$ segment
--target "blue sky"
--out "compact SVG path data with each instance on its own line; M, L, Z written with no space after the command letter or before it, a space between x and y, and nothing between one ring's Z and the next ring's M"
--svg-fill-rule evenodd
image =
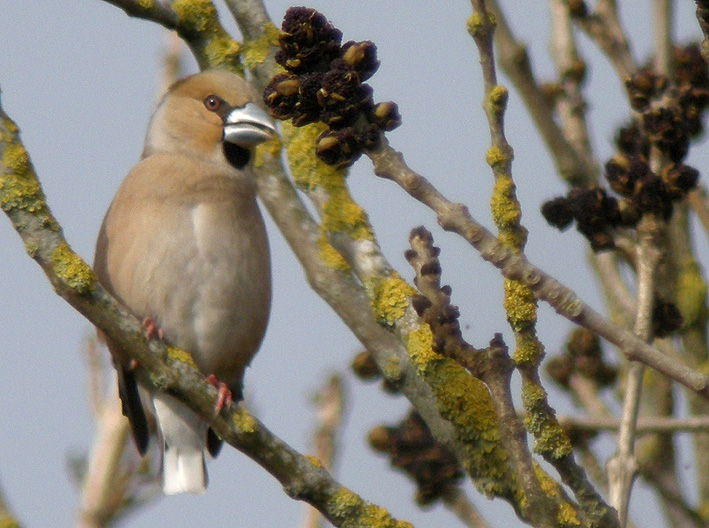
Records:
M100 0L4 2L0 24L0 85L3 109L17 122L52 209L73 248L89 262L101 219L123 176L137 160L159 82L158 70L167 32L155 24L127 17L122 11ZM0 481L12 507L27 526L69 526L73 521L77 498L68 476L68 457L88 450L93 430L87 403L84 339L93 332L90 324L53 293L41 270L27 257L9 222L0 220L0 418ZM307 4L319 9L343 31L345 40L372 40L377 44L382 65L371 81L377 101L394 100L399 104L404 124L389 136L393 147L403 152L410 166L425 175L450 198L467 203L475 217L491 227L488 203L493 179L483 157L490 141L481 105L482 85L476 49L464 26L471 9L467 2L362 1L318 1ZM303 453L309 450L309 432L314 420L309 398L331 373L343 373L347 387L348 411L336 475L345 485L419 527L454 524L453 515L439 506L424 512L411 504L414 487L366 447L366 433L374 425L399 421L408 404L352 377L347 365L361 347L321 300L309 290L301 270L272 223L268 223L274 270L274 306L267 338L246 376L246 394L254 411L269 428ZM460 305L467 339L481 347L498 331L507 332L501 301L501 277L463 242L437 227L434 215L391 183L376 178L364 157L348 177L355 197L366 208L386 255L405 279L413 276L403 257L410 228L425 224L442 248L443 282L453 284L454 302ZM239 452L227 448L209 467L211 485L207 495L164 498L129 518L126 526L297 526L304 506L287 498L276 481ZM584 244L574 232L560 234L546 226L539 213L540 202L565 190L515 93L511 93L507 121L508 138L515 150L514 171L525 224L530 231L528 257L571 287L598 309L602 307L594 282L588 278ZM598 53L589 51L593 144L602 159L609 157L614 127L626 119L628 109L621 96L621 86ZM511 24L527 42L541 75L550 75L547 2L508 2ZM636 58L648 52L649 11L644 1L623 2L625 22L639 38L634 49ZM540 313L540 335L550 353L558 349L571 325L543 307ZM516 526L516 519L504 502L485 500L467 487L473 500L495 525ZM680 35L699 35L691 1L682 3L677 25ZM288 2L266 0L267 9L278 26ZM631 505L638 518L655 515L641 493ZM224 25L234 29L224 10ZM195 64L187 57L188 71Z

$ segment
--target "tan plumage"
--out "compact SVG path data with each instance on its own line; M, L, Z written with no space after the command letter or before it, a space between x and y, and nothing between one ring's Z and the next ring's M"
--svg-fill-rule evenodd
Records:
M243 79L226 71L210 70L174 83L158 106L149 125L141 160L127 175L108 210L98 237L94 268L102 283L139 318L150 318L168 342L190 352L204 375L213 374L240 398L244 370L260 345L268 318L271 290L269 254L264 225L257 205L249 160L252 147L275 132L265 113L254 105L258 98ZM152 391L151 396L163 445L163 486L165 493L203 492L207 484L203 453L209 437L210 452L217 451L219 442L201 418L172 396ZM118 347L108 341L118 371L120 394L139 450L144 454L148 439L147 425L133 371Z

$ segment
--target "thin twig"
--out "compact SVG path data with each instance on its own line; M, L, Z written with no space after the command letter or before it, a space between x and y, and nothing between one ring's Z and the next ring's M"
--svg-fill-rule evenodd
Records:
M586 113L587 103L581 90L586 74L586 64L579 55L569 12L563 0L552 0L550 6L552 26L551 42L552 56L555 62L561 88L561 93L557 99L556 107L560 120L562 132L567 140L587 167L594 168L588 174L585 184L594 183L597 179L599 171L593 154L587 126Z
M622 526L626 525L628 507L632 485L638 468L634 450L643 374L645 365L637 362L631 362L627 374L616 455L609 460L608 465L611 504L617 509ZM649 341L652 336L652 316L656 275L657 268L660 258L658 247L658 233L662 228L661 223L652 215L644 215L638 226L638 264L637 268L638 278L637 309L634 332L642 341Z
M597 45L604 53L615 69L619 79L623 81L631 76L637 68L633 59L625 33L619 21L617 7L615 1L602 1L598 0L595 13L575 17L574 20L577 24Z
M535 77L526 48L514 35L499 5L497 0L487 0L488 9L494 15L497 25L495 33L495 41L501 68L510 79L523 100L530 115L551 154L559 175L570 184L583 184L597 179L597 168L595 164L581 158L575 148L569 142L554 118L554 110Z
M449 486L441 497L443 502L458 518L463 524L469 528L491 528L482 516L476 507L468 498L464 492L459 487L453 486Z
M316 409L317 424L314 433L313 441L314 447L314 456L328 469L332 471L337 451L336 438L341 426L345 406L342 379L338 376L331 376L315 397L314 401ZM322 517L318 510L307 505L303 528L322 528Z

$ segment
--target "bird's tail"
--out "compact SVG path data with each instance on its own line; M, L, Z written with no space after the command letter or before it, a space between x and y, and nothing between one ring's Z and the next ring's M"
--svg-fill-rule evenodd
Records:
M206 444L207 424L183 403L173 397L163 393L156 393L152 397L163 447L161 472L162 476L163 492L169 495L181 493L187 493L202 494L206 489L208 480L205 466L204 451Z

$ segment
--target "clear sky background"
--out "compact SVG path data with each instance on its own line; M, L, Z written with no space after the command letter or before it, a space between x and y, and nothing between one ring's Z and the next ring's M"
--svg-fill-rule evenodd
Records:
M153 23L127 17L122 11L100 0L0 1L0 86L4 110L17 122L52 209L73 248L89 262L102 217L118 185L139 156L146 126L155 101L166 31ZM28 258L9 221L0 220L0 481L13 510L28 527L71 526L78 498L67 469L69 457L86 452L93 438L87 399L84 341L93 331L91 325L55 294L39 268ZM467 203L475 217L490 227L489 200L493 177L483 158L490 141L481 105L482 85L477 52L464 24L471 11L469 2L426 2L414 0L317 0L307 4L322 11L344 34L344 40L372 40L377 44L382 65L371 81L377 101L394 100L399 104L404 124L389 136L393 146L404 153L410 166L428 177L449 198ZM332 372L345 376L348 407L336 475L343 484L417 526L454 526L457 522L451 513L439 506L425 512L410 503L415 489L405 476L389 470L386 460L368 450L365 435L376 424L397 422L406 412L408 404L352 377L347 367L361 347L320 298L310 291L300 268L273 224L269 222L274 274L274 307L266 340L246 376L245 390L252 409L270 429L301 452L308 452L314 420L310 397ZM442 248L443 282L453 285L453 302L460 305L467 340L483 347L498 330L509 336L501 304L501 276L461 240L437 227L434 215L390 182L375 178L365 157L352 170L349 180L357 200L366 208L385 253L405 279L413 276L403 257L410 228L425 224ZM304 508L284 495L276 481L242 454L227 447L209 466L210 488L204 496L164 497L126 520L126 527L187 526L296 527ZM523 221L530 231L527 253L532 261L574 289L596 308L603 308L585 259L586 245L574 231L561 234L546 226L538 211L541 201L565 191L517 96L512 91L506 122L509 141L515 149L514 173L523 210ZM590 63L588 88L594 146L602 161L610 155L613 130L629 115L620 83L602 58L582 39ZM550 76L547 2L504 2L513 27L528 44L539 75ZM648 56L650 32L649 1L621 1L624 23L630 30L635 58ZM550 354L559 349L571 325L542 305L538 330ZM494 526L519 525L507 504L482 498L467 485L471 497ZM692 2L678 2L677 31L685 40L700 37ZM631 512L639 520L658 518L647 494L635 495ZM266 0L267 9L278 26L289 3L281 0ZM570 408L555 394L552 403L567 412ZM221 10L224 26L235 29L225 10ZM689 160L701 169L707 162L695 156Z

